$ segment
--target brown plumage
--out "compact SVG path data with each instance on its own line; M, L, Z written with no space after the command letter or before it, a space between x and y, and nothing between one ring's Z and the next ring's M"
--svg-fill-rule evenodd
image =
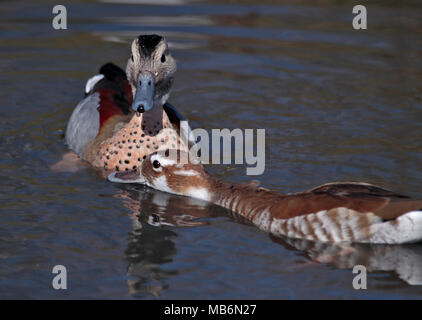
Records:
M416 200L370 184L351 182L341 182L325 184L302 193L286 194L259 187L256 182L244 184L234 184L220 180L209 175L196 159L183 164L180 157L186 153L173 150L173 154L165 153L157 153L150 155L138 170L131 173L131 177L115 174L109 177L110 181L123 182L139 182L162 191L203 199L229 209L247 219L260 228L273 234L310 240L333 242L345 241L350 242L400 243L414 242L422 240L422 200Z

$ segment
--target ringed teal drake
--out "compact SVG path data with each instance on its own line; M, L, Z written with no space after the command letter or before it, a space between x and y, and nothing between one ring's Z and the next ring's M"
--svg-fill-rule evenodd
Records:
M113 182L128 183L141 183L161 191L205 200L226 208L245 218L261 229L274 235L323 242L352 242L398 244L417 242L422 241L422 200L416 200L370 184L351 182L338 182L325 184L302 193L284 194L259 187L256 183L234 184L217 179L208 174L197 159L190 159L184 164L179 160L188 158L184 151L168 150L149 155L139 168L126 172L116 172L111 174L108 179Z
M133 40L131 47L131 56L127 61L126 73L119 67L111 63L106 64L101 67L99 74L88 80L85 90L85 97L74 110L67 125L66 134L66 143L79 157L95 167L116 171L126 171L136 167L151 153L155 151L170 148L177 148L186 149L188 143L179 136L180 121L185 119L174 107L167 102L174 79L174 75L176 71L176 63L169 50L166 40L158 35L142 35Z

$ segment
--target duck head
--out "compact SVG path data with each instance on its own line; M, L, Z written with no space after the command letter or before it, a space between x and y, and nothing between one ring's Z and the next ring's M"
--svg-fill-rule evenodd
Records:
M128 80L131 86L134 98L132 105L132 109L138 114L149 111L155 106L161 106L165 104L169 96L174 79L174 75L176 71L176 63L169 50L167 42L164 37L157 35L141 35L133 40L131 47L131 56L128 60L127 65L126 72Z
M108 176L108 181L119 183L137 183L144 184L154 189L169 193L197 198L208 201L211 199L210 176L205 170L197 157L184 151L173 149L155 152L151 154L144 160L139 168L130 171L120 172L114 172Z

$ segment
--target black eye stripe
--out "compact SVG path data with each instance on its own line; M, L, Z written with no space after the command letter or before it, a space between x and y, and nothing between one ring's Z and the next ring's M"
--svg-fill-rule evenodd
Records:
M131 57L132 62L134 62L134 59L132 54Z
M166 60L165 54L164 53L161 57L161 61L163 64Z

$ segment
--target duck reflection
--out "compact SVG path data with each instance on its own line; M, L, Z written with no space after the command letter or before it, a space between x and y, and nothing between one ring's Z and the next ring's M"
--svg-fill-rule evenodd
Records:
M167 279L178 274L179 270L170 268L165 264L171 262L177 251L174 239L178 236L175 227L196 227L208 225L212 222L207 218L227 217L227 210L200 200L176 196L153 190L144 186L122 185L116 197L121 198L125 207L131 211L132 229L129 235L127 248L125 252L125 258L128 264L127 270L129 294L135 296L152 295L158 297L168 288Z
M352 269L357 265L362 265L366 267L368 272L387 271L396 273L400 279L411 285L422 285L422 244L395 245L373 244L359 244L355 243L351 244L343 243L332 244L330 243L314 242L300 239L282 238L270 236L272 241L281 245L287 249L297 251L304 253L307 258L314 262L330 264L331 266L342 269Z
M192 198L177 196L155 190L142 186L122 185L120 193L117 197L122 198L124 206L131 210L135 225L139 226L139 223L143 222L151 226L160 227L166 226L173 227L185 227L202 226L211 223L207 218L222 217L227 215L227 210L219 207L208 202Z
M227 210L200 200L177 196L161 192L140 185L121 185L119 193L115 196L122 199L124 206L130 210L133 222L132 230L129 234L128 243L125 255L128 264L127 274L130 278L127 282L130 295L139 296L147 295L160 296L168 288L167 279L177 275L179 271L171 268L166 264L172 262L177 251L174 239L178 236L176 228L205 226L211 224L214 218L221 217L229 217L243 224L250 225L250 222ZM345 243L333 244L281 237L270 236L271 240L289 250L299 252L309 259L309 263L326 263L336 268L351 269L356 265L364 265L369 273L382 271L395 272L400 279L411 285L422 285L422 244L404 245L349 244Z

